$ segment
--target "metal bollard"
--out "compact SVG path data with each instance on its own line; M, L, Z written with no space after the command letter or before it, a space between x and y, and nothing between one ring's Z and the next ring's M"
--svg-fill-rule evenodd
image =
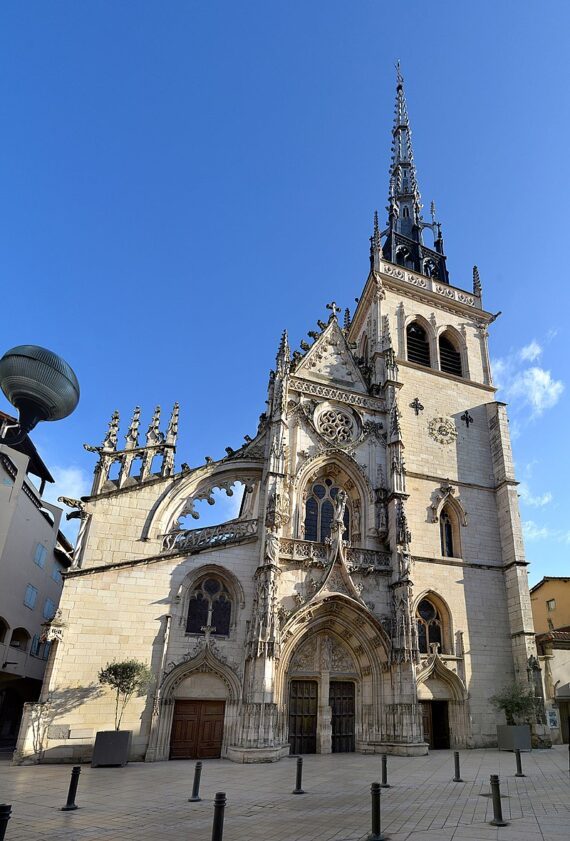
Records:
M211 841L222 841L223 835L224 812L227 800L225 792L219 792L215 794L214 807L214 814L212 832Z
M11 816L11 805L5 804L0 804L0 841L4 840L8 822Z
M516 766L516 770L515 777L524 777L526 776L523 772L522 768L521 755L520 749L515 749Z
M199 793L202 765L202 761L197 761L195 767L195 771L191 796L187 802L200 802L201 800Z
M74 766L72 769L71 776L66 805L60 809L63 811L70 811L78 809L78 807L75 803L75 798L77 790L79 778L81 771L81 766Z
M387 788L391 786L388 784L387 759L387 754L382 754L381 760L382 770L382 780L381 784L380 784L382 788Z
M372 808L371 817L371 833L367 836L367 841L387 841L387 837L382 834L381 829L381 784L376 782L371 784L371 804Z
M455 774L453 778L453 782L464 782L461 777L460 770L460 759L458 751L454 751L454 768Z
M305 793L302 787L303 758L300 756L297 757L296 774L296 786L292 793L296 795L304 794Z
M493 809L493 819L489 823L495 826L505 826L509 823L503 820L500 790L499 776L491 774L490 777L490 781Z

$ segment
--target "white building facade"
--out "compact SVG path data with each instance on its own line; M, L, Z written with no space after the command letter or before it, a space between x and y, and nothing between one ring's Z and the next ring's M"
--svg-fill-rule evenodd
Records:
M431 747L482 747L496 744L497 715L487 699L506 682L528 679L528 660L536 654L516 489L505 406L495 401L486 339L494 316L483 309L478 272L469 291L450 285L439 222L422 220L402 78L398 73L388 226L381 232L376 216L370 251L370 271L353 317L347 312L340 324L336 303L328 304L327 317L292 356L284 333L269 382L268 403L255 436L222 458L194 468L174 469L178 406L163 433L157 411L141 445L137 409L120 449L116 414L100 447L92 495L76 504L81 527L74 568L66 575L61 610L48 633L56 639L40 704L27 708L15 761L89 759L96 731L113 727L113 697L97 684L97 674L110 660L139 659L149 664L156 679L149 692L128 704L123 727L133 730L133 760L222 756L239 762L274 761L289 753L361 751L421 755ZM211 498L215 488L231 492L238 482L246 487L238 518L217 527L188 529L197 501ZM426 228L433 232L433 246L424 243Z
M14 748L24 703L37 700L39 696L50 646L42 637L45 623L54 618L63 587L62 573L72 564L71 546L59 529L61 509L46 502L41 495L46 482L54 480L27 437L18 449L0 443L0 749Z

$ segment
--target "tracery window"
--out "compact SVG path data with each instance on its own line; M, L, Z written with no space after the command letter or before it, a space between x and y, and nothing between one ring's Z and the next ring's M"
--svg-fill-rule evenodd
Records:
M430 653L430 644L434 643L438 643L441 651L442 641L442 624L440 615L434 604L429 599L422 599L418 605L416 612L416 618L418 633L419 652L427 654Z
M311 541L324 542L329 535L334 512L334 501L340 489L329 477L325 479L317 481L312 487L305 506L305 523L304 538ZM344 539L348 539L350 520L348 504L344 513L344 522L346 530L344 534Z
M186 633L205 634L204 628L210 628L212 633L218 636L228 636L230 631L231 610L232 604L230 594L225 585L220 579L211 576L207 576L198 581L190 597L186 628Z
M407 356L408 360L427 367L431 367L429 343L426 332L416 321L408 325L406 332L407 336Z

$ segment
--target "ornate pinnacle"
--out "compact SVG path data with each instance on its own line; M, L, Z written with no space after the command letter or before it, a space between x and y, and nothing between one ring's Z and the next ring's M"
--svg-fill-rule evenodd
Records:
M300 341L300 346L303 351L305 352L309 350L311 346L310 344L303 340Z
M154 413L146 435L146 446L151 446L162 442L163 437L159 429L160 423L160 418L161 410L160 406L157 406Z
M281 339L276 359L276 363L277 371L280 372L286 369L290 362L291 356L288 338L287 330L283 330Z
M179 409L179 403L176 401L173 407L166 434L166 443L175 446L178 431Z
M131 422L125 440L126 442L125 449L132 449L138 447L138 441L140 418L140 407L136 406L134 410Z
M116 450L119 426L119 414L118 410L115 410L110 421L107 433L102 444L102 449L109 450Z
M344 312L344 330L348 331L350 327L351 322L351 318L350 309L346 308Z
M482 293L482 288L480 280L479 271L476 265L473 268L473 294L478 297L481 297Z

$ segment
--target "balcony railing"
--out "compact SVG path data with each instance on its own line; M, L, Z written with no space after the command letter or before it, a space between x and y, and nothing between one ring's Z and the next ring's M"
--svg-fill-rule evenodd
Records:
M293 539L280 539L279 556L305 564L324 567L328 560L328 546L322 543ZM389 553L350 546L347 550L347 560L350 571L367 574L376 571L389 572L391 567L391 557Z
M191 552L207 548L216 548L239 542L256 536L258 529L258 518L249 520L237 520L214 526L188 530L176 530L162 536L162 553L185 552Z

